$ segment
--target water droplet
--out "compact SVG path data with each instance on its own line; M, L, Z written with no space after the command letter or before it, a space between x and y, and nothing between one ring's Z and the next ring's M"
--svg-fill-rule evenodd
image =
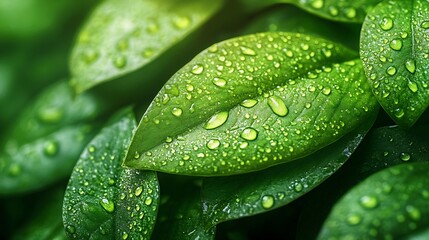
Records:
M354 8L348 8L345 10L345 14L347 18L352 18L356 17L356 9Z
M179 117L182 115L183 111L181 108L174 107L171 112L174 116Z
M44 153L49 156L55 156L53 155L57 154L59 148L58 143L57 141L48 141L44 146Z
M136 197L140 196L143 190L143 188L144 187L140 186L138 187L137 187L135 191L135 195Z
M88 152L93 153L95 152L96 148L94 146L91 146L88 148Z
M329 87L325 87L322 89L322 93L327 96L331 94L331 89Z
M328 58L332 56L332 53L330 49L324 49L326 48L322 49L323 53L325 56L326 57Z
M425 29L429 29L429 21L425 21L421 23L421 27Z
M189 27L191 24L191 19L188 17L184 16L180 16L173 19L173 24L176 28L180 29L184 29Z
M405 113L404 113L403 109L396 109L394 115L398 118L402 118L403 117Z
M411 59L410 59L406 61L405 64L406 69L411 73L414 74L416 69L415 61Z
M331 15L333 16L337 16L339 13L339 11L337 7L333 6L329 6L328 10Z
M360 216L356 214L351 214L353 215L349 215L347 219L347 223L351 225L355 225L359 224L362 220L361 216Z
M76 228L72 225L67 225L66 229L67 231L68 232L72 234L74 234L76 230Z
M188 84L186 85L186 89L188 92L192 92L194 90L194 86L190 84Z
M60 109L56 107L52 107L48 108L40 109L37 116L40 121L47 123L56 123L60 121L63 116L63 111Z
M144 203L148 206L152 204L152 200L153 201L151 197L148 197L146 198Z
M115 58L113 62L116 67L120 69L125 67L127 62L126 58L122 56Z
M143 57L148 58L152 57L154 54L154 50L151 48L146 48L142 53Z
M397 71L395 67L391 66L387 68L386 73L392 76L397 73L395 72Z
M311 2L311 6L314 8L319 9L323 7L324 3L324 1L322 0L315 0Z
M102 198L100 202L100 204L106 211L110 213L113 212L115 207L113 202L106 198Z
M83 61L84 59L85 63L90 64L95 62L99 57L99 53L97 51L93 50L87 50L83 55Z
M416 207L409 205L407 207L406 205L406 210L411 219L415 220L417 220L415 221L420 220L421 216L421 212Z
M405 152L401 153L401 160L404 161L409 161L411 159L411 155L407 153L403 153Z
M285 104L283 100L280 97L274 96L268 98L268 104L271 109L276 115L281 116L286 116L288 113L288 109Z
M384 30L386 31L392 29L393 25L393 20L390 18L384 17L380 22L380 27Z
M416 83L414 82L410 82L412 81L408 82L408 87L411 91L415 93L416 92L418 91L418 87Z
M297 185L296 183L294 188L296 192L301 192L303 189L303 185L301 183L297 183Z
M124 232L122 236L122 239L125 240L127 239L129 235L127 234L129 233Z
M218 148L220 145L220 141L216 139L211 139L213 140L209 140L206 145L207 147L208 148L212 150Z
M215 77L212 82L213 84L219 87L224 87L227 83L227 81L221 78L219 78Z
M366 196L361 197L360 200L360 204L365 208L371 209L377 207L378 205L378 201L376 197L370 196L364 195Z
M139 159L140 157L140 155L138 151L135 151L134 156L135 159Z
M227 111L222 111L224 112L220 112L214 115L208 120L204 126L204 128L208 130L217 128L224 124L227 121L229 114Z
M401 50L401 49L403 45L403 43L401 39L393 39L390 43L390 47L394 50L398 51Z
M245 128L241 134L240 136L244 139L247 140L251 141L256 139L258 137L258 133L255 129L248 127L250 128Z
M255 56L256 54L256 52L252 49L247 47L241 46L243 47L240 47L242 54L250 56Z
M193 66L191 72L196 75L197 75L201 74L204 70L204 68L201 64L197 64Z
M211 46L208 48L208 51L211 53L216 53L218 51L218 47L217 44L215 44Z
M261 204L263 208L268 209L272 208L274 205L274 197L270 195L267 195L263 196L261 200Z
M117 42L116 46L119 51L124 51L128 49L129 47L128 41L125 39L118 41L118 44Z
M251 108L255 106L258 102L258 100L250 99L246 99L248 100L244 100L243 103L242 101L240 105L247 108Z

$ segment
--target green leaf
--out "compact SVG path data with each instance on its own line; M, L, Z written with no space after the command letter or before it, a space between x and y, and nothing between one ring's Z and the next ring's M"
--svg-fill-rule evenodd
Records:
M61 215L62 201L64 194L64 188L56 189L43 193L44 197L41 199L32 199L32 201L34 212L28 211L27 216L32 216L24 226L20 226L13 235L12 240L66 240L67 238L63 227Z
M336 21L349 22L353 22L360 23L364 21L367 11L382 0L357 0L353 1L343 0L270 0L266 1L250 0L241 0L246 8L251 9L257 9L271 5L281 3L288 3L293 4L309 12L320 16L329 19Z
M203 208L200 195L200 188L188 180L183 181L175 175L169 182L161 182L162 189L160 207L158 218L152 239L175 240L187 239L191 240L198 239L215 239L215 227L208 229L205 228L203 220Z
M369 121L365 126L345 136L340 140L325 148L298 161L284 164L258 172L247 174L218 178L209 178L204 180L202 192L206 225L213 226L221 222L253 215L272 210L285 205L289 203L310 191L339 169L354 151L370 128L372 121Z
M326 221L319 236L319 239L401 239L427 229L429 225L429 165L426 163L410 163L399 165L386 169L371 176L348 192L334 207Z
M107 109L104 103L94 95L86 94L73 99L71 90L64 81L45 90L23 113L11 129L11 133L5 138L5 144L0 155L0 194L22 193L38 189L68 176L72 170L80 153L89 140L94 136L99 124L96 118L105 113Z
M146 172L123 168L121 163L132 135L132 130L137 126L133 115L129 109L117 114L88 145L82 154L74 169L66 191L63 207L63 220L67 235L70 239L103 239L109 237L116 239L149 239L156 219L159 195L157 176L155 172Z
M378 107L367 85L360 61L356 60L348 61L356 57L355 53L341 46L319 38L299 34L285 33L262 33L232 39L212 46L198 55L171 78L161 90L144 115L131 143L125 164L133 168L154 170L189 175L229 175L259 170L308 155L339 139L365 121Z
M410 127L425 110L429 104L429 89L428 85L429 71L429 53L428 49L429 41L429 3L423 0L407 1L394 0L382 2L370 11L362 29L360 51L366 75L379 102L392 119L400 125Z
M72 83L75 89L79 93L99 84L113 79L143 67L195 30L207 20L222 6L222 0L198 0L182 1L174 0L162 1L152 0L144 1L122 0L108 0L101 3L93 13L77 37L76 45L72 53L70 66L73 77Z

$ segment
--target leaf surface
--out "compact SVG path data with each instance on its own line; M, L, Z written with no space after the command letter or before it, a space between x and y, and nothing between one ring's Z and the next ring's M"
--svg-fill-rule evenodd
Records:
M212 178L204 179L203 184L202 193L204 208L204 215L207 226L212 226L222 222L253 215L272 210L285 205L289 203L310 191L339 169L354 151L361 141L372 124L364 124L367 125L345 136L340 140L321 150L300 160L280 165L261 171L253 173L219 178Z
M284 3L293 4L309 12L334 21L351 22L360 23L364 21L367 11L382 0L356 0L352 1L344 0L270 0L266 1L250 0L241 0L246 8L251 10L258 9L271 5L280 3Z
M103 82L111 80L125 74L141 68L152 61L162 53L184 38L200 26L218 10L222 4L222 0L194 0L186 1L170 0L164 1L152 0L144 1L122 0L108 0L101 3L95 10L79 34L72 53L70 66L73 77L72 83L75 89L79 93Z
M356 60L350 61L356 57L355 53L341 46L319 38L290 33L262 33L233 39L214 45L201 53L174 75L161 90L144 115L131 143L125 164L131 167L191 175L229 175L259 170L277 164L290 161L307 155L333 142L358 126L378 108L367 84L360 61Z
M66 191L63 207L63 221L67 236L72 239L102 239L106 238L119 239L149 239L156 220L159 196L159 189L156 172L145 172L121 167L122 160L136 124L133 114L127 109L117 114L88 145L82 154L74 169Z
M397 165L381 171L371 176L348 192L334 207L326 220L318 239L356 239L405 238L408 236L412 236L428 229L429 219L429 165L426 163L411 163Z
M98 118L107 111L107 107L102 100L91 94L85 94L74 99L71 90L65 82L60 82L47 89L29 106L17 120L10 130L10 134L6 135L5 142L0 155L0 194L6 194L26 192L38 189L65 177L71 172L81 151L93 136L99 127Z
M365 72L375 95L382 106L392 119L400 125L409 127L416 121L429 105L429 47L429 2L421 0L413 0L401 1L395 0L382 2L370 11L362 29L360 50Z

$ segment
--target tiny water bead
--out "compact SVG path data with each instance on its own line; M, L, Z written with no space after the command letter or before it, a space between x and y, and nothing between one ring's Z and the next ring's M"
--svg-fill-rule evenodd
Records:
M258 102L258 100L252 99L246 99L248 100L244 100L243 103L242 101L240 105L247 108L251 108L255 106Z
M380 20L380 25L381 29L386 31L392 29L393 25L393 21L392 19L387 17L383 17L381 21Z
M188 28L191 24L191 19L189 17L185 16L181 16L173 19L173 24L176 28L180 29L184 29Z
M120 69L125 67L127 63L127 61L125 57L121 56L116 58L115 58L113 62L113 63L115 66L116 67Z
M402 161L409 161L411 159L411 155L407 153L402 152L400 157Z
M220 141L216 139L211 139L213 140L209 140L206 145L207 147L208 148L212 150L218 148L220 145Z
M250 56L255 56L256 54L256 52L252 49L247 47L241 46L243 47L240 47L242 54Z
M429 29L429 21L425 21L421 23L421 27L425 29Z
M347 218L347 223L350 225L357 225L361 223L362 219L362 217L361 216L356 214L351 214L353 215L349 215Z
M258 132L254 129L250 127L249 128L245 128L242 132L240 136L244 139L247 140L251 141L256 139L258 136Z
M110 200L106 198L102 198L100 201L100 205L108 212L110 213L113 212L115 207L113 202Z
M204 67L200 64L196 64L198 65L195 65L192 67L191 72L196 75L197 75L201 74L204 70Z
M261 200L261 204L263 208L268 209L272 208L274 205L274 197L270 195L267 195L263 196Z
M378 202L377 198L373 196L368 196L366 195L360 198L360 204L365 208L371 209L376 207L378 206Z
M51 140L53 141L47 141L49 142L45 143L44 148L44 153L49 156L55 156L53 155L57 154L58 150L59 150L59 146L57 141Z
M227 121L229 114L227 111L223 111L214 115L205 123L204 128L208 130L214 129L219 127L225 123Z
M415 73L416 68L415 61L412 59L410 59L405 62L405 66L407 70L408 71L413 74Z
M389 45L392 49L397 51L401 50L401 49L403 45L403 44L402 40L398 39L393 39L390 43Z
M397 70L396 69L395 67L391 66L387 68L386 73L391 76L395 75Z
M174 107L171 112L172 112L173 115L177 117L180 117L182 115L183 111L181 108Z
M277 115L282 117L287 115L288 113L288 109L285 104L283 100L280 97L274 96L268 98L268 104L272 111Z

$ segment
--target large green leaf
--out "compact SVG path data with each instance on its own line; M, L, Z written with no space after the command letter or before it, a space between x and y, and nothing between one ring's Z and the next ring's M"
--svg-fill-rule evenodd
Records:
M220 178L209 178L203 182L203 189L202 194L205 213L205 221L209 227L221 222L253 215L264 212L269 211L287 204L310 191L339 169L349 157L359 144L371 126L372 120L365 126L345 136L340 140L325 148L303 159L289 163L284 164L258 172Z
M293 4L307 11L325 18L337 21L348 22L356 22L358 23L363 22L367 11L382 0L356 0L352 1L346 0L269 0L265 1L253 0L240 0L244 5L248 9L252 10L279 3L288 3Z
M399 124L405 126L411 126L425 110L429 104L429 47L429 2L422 0L394 0L382 2L370 11L362 29L360 51L366 75L379 102L389 115Z
M93 13L77 38L76 44L71 56L70 66L73 77L72 82L76 91L80 92L104 82L141 68L152 61L158 56L188 35L200 26L218 10L222 4L222 0L192 0L188 1L168 0L164 1L152 0L143 1L125 0L108 0L101 3Z
M369 89L359 60L350 60L356 57L355 53L341 46L319 38L298 34L278 32L250 35L229 40L214 45L201 53L174 75L161 90L144 115L131 143L125 164L131 167L191 175L229 175L258 170L305 156L335 141L365 121L377 108L377 104Z
M159 196L159 189L156 172L146 172L124 168L120 165L132 135L132 130L137 126L133 115L129 109L117 114L88 145L82 154L74 169L66 191L63 207L63 220L69 239L149 239L156 220Z
M162 189L160 207L158 218L152 239L175 240L214 239L215 235L215 227L207 229L204 225L203 216L203 208L200 195L200 187L187 179L182 180L176 176L170 177L169 181L161 182Z
M351 190L335 205L325 223L319 236L319 239L391 239L404 238L418 234L422 231L427 231L429 227L429 165L426 163L411 163L399 165L386 169L371 176Z
M0 154L0 194L6 194L24 192L38 189L65 177L70 174L80 153L89 140L94 136L99 124L97 120L107 109L103 101L91 94L85 94L73 99L72 92L64 81L49 88L34 101L16 122L5 139L5 143Z

